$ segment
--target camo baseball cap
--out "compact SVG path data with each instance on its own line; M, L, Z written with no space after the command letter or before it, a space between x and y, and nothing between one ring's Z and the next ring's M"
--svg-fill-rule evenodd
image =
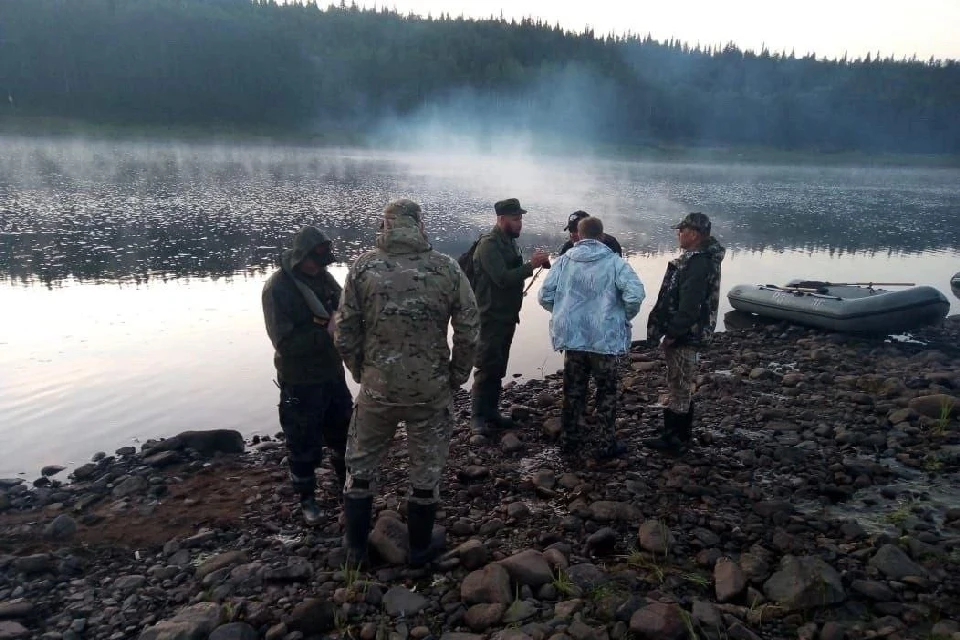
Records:
M689 228L709 236L711 229L711 222L708 216L699 212L690 212L680 222L671 228L678 229Z

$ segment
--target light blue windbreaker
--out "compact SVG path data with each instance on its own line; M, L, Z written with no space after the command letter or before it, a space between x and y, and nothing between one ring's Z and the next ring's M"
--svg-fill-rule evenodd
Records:
M628 352L632 337L630 320L636 316L645 297L645 289L635 271L621 258L600 241L587 239L580 241L554 263L539 293L538 300L542 307L552 312L550 325L553 348L557 351L567 350L616 355Z

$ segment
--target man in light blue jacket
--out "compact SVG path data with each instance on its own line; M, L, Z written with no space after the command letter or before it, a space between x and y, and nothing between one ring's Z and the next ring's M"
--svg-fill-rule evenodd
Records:
M592 454L595 459L607 459L626 453L626 447L616 440L615 429L619 356L628 352L632 337L630 320L637 315L645 295L644 286L633 269L600 240L603 236L603 224L597 217L586 217L577 224L580 240L554 264L539 293L539 304L552 313L550 324L553 349L564 352L564 393L562 415L561 452L566 456L576 456L584 453L586 438L579 425L586 406L589 380L592 374L596 387L596 413L600 420L602 433L591 441L598 443Z

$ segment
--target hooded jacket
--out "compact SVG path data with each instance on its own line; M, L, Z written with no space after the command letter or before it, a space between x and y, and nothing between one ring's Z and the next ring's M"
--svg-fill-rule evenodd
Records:
M695 346L705 344L710 341L717 322L720 289L721 265L725 255L725 248L711 235L700 247L684 252L677 258L669 262L655 305L648 319L648 339L658 342L665 336L673 339L677 346L690 345Z
M449 406L452 390L465 383L470 374L479 334L479 313L471 286L455 260L432 249L415 219L407 214L385 215L383 229L378 233L376 248L361 255L352 266L347 277L336 324L335 342L355 381L361 384L361 398L390 406L427 406L441 408ZM448 328L453 325L453 351L448 348Z
M630 320L636 316L645 297L644 286L633 269L607 246L598 240L586 239L577 243L556 261L540 290L537 301L552 314L550 325L553 350L583 351L609 355L623 354L629 350L632 335Z
M330 239L319 229L307 225L294 236L292 247L281 254L281 267L265 282L261 298L266 330L275 350L274 362L281 384L316 384L344 379L343 365L327 327L332 314L337 310L342 288L325 268L316 277L309 277L295 268L320 244L330 244Z

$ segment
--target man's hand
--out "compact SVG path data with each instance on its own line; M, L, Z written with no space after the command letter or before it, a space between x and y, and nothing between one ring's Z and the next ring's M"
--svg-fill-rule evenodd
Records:
M535 268L537 268L549 266L549 254L541 250L535 251L530 260L531 265Z

